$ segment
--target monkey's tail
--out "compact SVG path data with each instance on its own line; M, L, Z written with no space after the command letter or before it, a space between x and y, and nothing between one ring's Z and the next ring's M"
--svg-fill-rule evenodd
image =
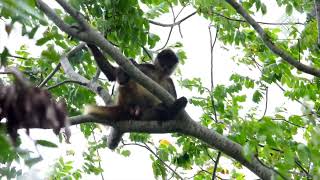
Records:
M117 106L100 106L90 105L86 105L84 109L84 114L87 114L99 117L99 118L103 118L113 120L120 120L126 117L122 117L128 113L125 113L121 107Z

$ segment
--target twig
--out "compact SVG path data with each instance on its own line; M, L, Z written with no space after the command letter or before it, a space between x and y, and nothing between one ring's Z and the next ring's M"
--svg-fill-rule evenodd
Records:
M295 159L295 164L304 172L307 177L308 180L310 178L310 174L308 172L302 165L300 161L296 158Z
M299 127L300 128L305 128L307 127L301 126L299 125L291 122L285 119L278 118L275 118L271 120L278 121L283 121L287 122L287 123L292 125L295 126Z
M170 5L171 10L173 18L173 22L171 26L170 25L170 30L166 41L164 45L156 51L158 51L164 49L167 45L170 39L173 29L175 25L179 25L180 28L180 25L183 21L196 14L196 12L195 12L191 14L179 21L178 22L180 23L176 24L176 20L184 8L184 6L177 15L176 17L172 6ZM180 31L181 37L182 35ZM153 22L148 21L151 23ZM159 25L158 23L157 25ZM166 27L165 25L164 27Z
M29 58L26 58L21 56L11 55L9 53L8 57L10 57L18 59L29 60ZM2 54L3 53L0 53L0 57Z
M215 162L214 170L213 171L212 180L215 180L216 176L216 173L219 162L221 155L221 151L219 151Z
M51 73L37 86L41 88L54 76L54 75L60 68L61 67L61 63L58 63L57 65Z
M213 42L211 30L211 26L209 26L210 45L210 51L211 57L210 55L211 62L210 60L211 64L211 68L210 66L211 74L210 78L211 80L211 88L209 94L210 94L211 102L213 107L214 117L215 115L215 120L216 124L218 122L216 109L215 104L215 103L212 93L214 88L213 75L213 50L217 40L219 29L218 27L216 30L216 32L214 41Z
M265 94L266 92L265 97L265 107L264 112L260 119L260 120L264 118L266 114L268 107L268 87L266 87Z
M78 85L86 86L86 83L83 83L78 81L72 80L67 80L60 82L54 85L47 88L47 90L50 90L57 87L67 83L71 83L80 84Z
M297 22L280 23L267 22L257 21L258 24L271 25L278 25L276 26L281 25L305 25L305 23ZM233 21L239 22L248 23L246 20L231 18L222 14L218 13L213 11L212 13L217 16L219 16L228 20Z
M149 22L149 23L160 26L165 27L172 27L178 25L179 25L184 21L196 14L197 13L196 11L194 12L182 19L178 21L171 24L167 24L156 22L152 20L148 20Z

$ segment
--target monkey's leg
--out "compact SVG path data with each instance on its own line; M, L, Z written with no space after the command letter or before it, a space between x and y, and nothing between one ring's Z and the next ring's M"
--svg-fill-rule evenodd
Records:
M160 122L166 120L174 119L177 114L186 107L187 101L188 100L184 97L180 97L182 98L177 99L174 103L168 106L163 103L161 103L158 105L154 107L147 108L143 110L142 111L141 120L160 120Z

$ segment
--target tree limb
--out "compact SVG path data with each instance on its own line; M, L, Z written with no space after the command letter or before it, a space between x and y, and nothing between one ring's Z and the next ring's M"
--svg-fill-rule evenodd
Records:
M299 70L308 74L320 77L320 70L306 65L301 63L297 60L293 58L290 54L276 46L270 39L270 38L263 29L246 11L241 5L234 0L224 0L228 3L251 25L259 35L262 40L269 49L275 54L279 56L285 61Z
M79 74L75 72L68 60L67 57L69 57L71 52L72 53L74 53L75 50L85 47L85 43L81 43L69 52L70 53L65 54L62 55L60 61L61 65L64 70L66 74L71 80L75 82L79 82L79 84L83 84L87 89L91 90L96 93L103 99L106 104L109 104L111 101L111 97L108 93L108 92L103 89L97 82L92 82L87 79Z
M61 67L61 63L58 63L57 65L51 73L37 86L41 88L54 76L54 75L60 68Z

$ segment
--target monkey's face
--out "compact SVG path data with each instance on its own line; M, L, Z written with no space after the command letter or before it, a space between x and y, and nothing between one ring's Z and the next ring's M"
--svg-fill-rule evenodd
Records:
M170 76L172 74L176 67L177 63L173 63L172 61L165 61L161 60L163 61L159 61L159 69L163 75Z
M174 52L170 49L166 49L162 51L157 55L157 56L155 60L154 64L161 72L164 75L170 76L173 72L175 70L176 66L178 63L178 58Z
M128 84L128 82L130 78L128 74L123 70L120 68L118 68L116 73L117 81L120 85L125 85L127 82Z

